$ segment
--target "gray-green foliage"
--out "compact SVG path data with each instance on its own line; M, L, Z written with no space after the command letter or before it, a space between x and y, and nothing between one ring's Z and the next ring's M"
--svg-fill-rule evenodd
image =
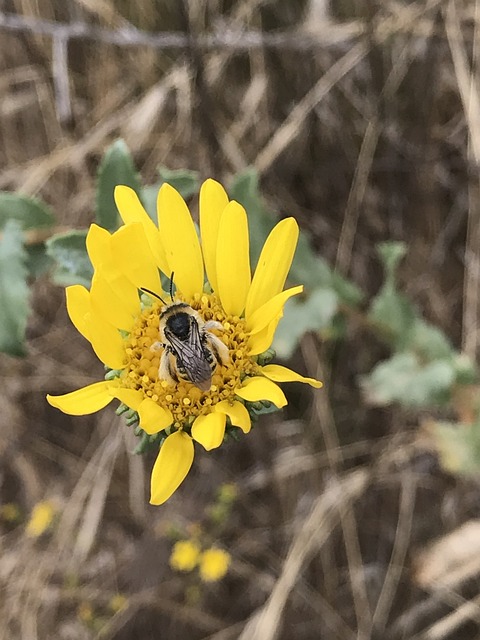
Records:
M398 285L397 270L407 250L404 243L386 242L378 246L379 257L384 269L384 282L369 305L363 293L355 284L338 273L314 250L308 232L301 231L287 286L304 284L304 293L288 301L276 334L274 346L281 358L291 357L306 331L313 332L323 340L345 340L350 317L361 318L364 326L387 345L391 354L361 377L359 382L368 403L385 406L394 403L413 408L439 407L452 402L458 387L467 388L478 380L476 366L465 356L457 352L443 332L425 320ZM15 355L26 353L25 334L29 309L28 281L49 269L54 282L61 285L82 284L89 288L93 271L86 249L86 230L74 230L54 233L55 217L46 205L37 199L23 195L0 192L0 351ZM200 180L198 172L158 167L158 178L153 185L142 186L129 150L124 141L118 140L108 148L100 164L97 179L95 222L113 233L120 222L113 195L116 184L125 184L134 189L151 217L156 221L156 203L158 190L163 183L170 183L187 199L199 194ZM480 472L480 423L473 424L433 423L431 430L445 467L453 471ZM260 192L259 177L255 169L249 168L233 177L228 194L247 209L250 234L251 265L255 266L265 239L278 220L265 203ZM258 403L253 409L260 413L271 409Z
M25 195L6 192L0 192L0 229L4 229L7 223L13 220L17 221L20 229L24 230L43 229L47 229L53 226L55 222L55 218L53 214L46 205L39 200Z
M35 278L47 271L51 264L50 260L45 251L44 234L55 225L55 217L47 205L36 198L16 193L0 192L0 230L2 230L9 221L15 220L22 231L28 231L39 236L37 238L33 237L29 245L25 246L26 256L26 266L31 277Z
M108 148L101 162L97 175L96 206L96 223L112 232L119 227L119 217L114 198L114 190L116 185L125 185L130 187L139 193L141 188L140 180L135 168L131 154L126 144L123 140L119 139Z
M52 275L53 280L57 285L67 286L75 284L79 284L89 287L93 273L93 269L86 250L86 231L70 231L65 233L55 235L48 240L46 244L47 248L47 254L53 259L55 266Z
M153 185L143 187L141 191L141 198L143 205L154 222L157 222L157 197L160 187L165 183L169 184L173 187L186 199L190 198L198 193L200 188L200 180L198 172L186 170L170 170L162 166L157 169L160 180Z
M281 357L288 358L294 351L303 335L308 331L320 332L330 327L341 303L348 305L358 305L363 297L358 287L333 271L325 260L318 256L312 248L310 238L307 232L301 230L296 252L289 275L289 280L292 285L300 283L304 284L305 290L304 296L287 301L284 311L284 315L277 329L274 346ZM252 266L256 264L266 237L278 221L266 207L260 193L258 173L253 168L249 168L235 177L229 190L230 197L241 203L248 212L250 239L250 249Z
M399 263L406 251L405 244L393 242L379 245L378 250L385 272L385 280L379 292L370 305L368 316L373 328L392 348L391 358L376 365L370 373L360 380L367 398L370 402L381 405L397 402L407 407L427 407L448 401L454 384L469 371L471 378L474 374L472 367L467 365L455 351L446 336L437 328L425 321L405 295L399 290L396 280L396 273Z
M256 265L265 239L275 225L275 219L265 206L259 190L259 180L257 172L252 168L248 168L235 176L229 188L229 197L238 202L245 208L248 213L248 220L250 240L250 248L251 264Z
M27 284L27 255L23 242L23 234L18 220L13 219L6 222L3 226L3 233L0 245L0 351L17 356L25 355L25 335L29 310L29 292Z

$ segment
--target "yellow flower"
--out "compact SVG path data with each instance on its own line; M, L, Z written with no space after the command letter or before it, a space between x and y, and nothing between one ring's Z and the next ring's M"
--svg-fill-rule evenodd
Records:
M29 537L38 537L44 533L51 525L56 512L55 508L51 502L47 501L38 502L33 509L30 519L26 527L26 535Z
M74 325L90 343L97 356L112 372L108 379L60 396L46 396L51 405L71 415L83 415L103 409L114 397L138 413L140 426L147 434L166 434L151 476L151 503L159 506L169 498L185 478L193 462L195 441L208 450L221 446L228 423L248 434L251 426L248 404L266 400L281 408L288 402L277 382L301 381L318 388L322 384L279 365L260 366L257 357L270 347L286 301L303 290L302 285L283 290L298 240L298 225L292 217L278 223L267 238L252 279L250 267L247 215L242 206L228 197L222 186L210 179L203 184L200 193L200 242L187 205L177 191L165 183L158 192L158 228L147 214L134 191L124 185L115 189L115 200L124 224L113 234L94 224L87 234L87 248L94 270L90 291L78 284L66 288L67 309ZM178 361L160 342L160 316L166 306L146 293L139 296L139 290L148 290L166 300L169 296L162 291L160 272L169 277L174 274L175 302L183 302L190 306L202 321L212 326L211 337L229 356L219 357L207 391L193 384L178 371L177 382L164 374L165 366L171 374Z
M199 566L200 576L204 582L210 582L217 581L223 578L227 572L229 566L231 562L231 556L224 550L214 548L210 548L202 553Z
M172 568L178 571L191 572L198 563L200 552L200 546L194 541L185 540L176 542L174 546L171 554L169 563Z

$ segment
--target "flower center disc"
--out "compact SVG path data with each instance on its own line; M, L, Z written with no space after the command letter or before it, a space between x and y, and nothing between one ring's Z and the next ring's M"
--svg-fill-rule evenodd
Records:
M255 375L259 370L258 364L248 356L248 338L243 320L236 316L227 315L214 294L196 294L192 300L177 300L185 302L198 312L205 322L212 320L220 323L223 327L223 331L211 330L229 349L229 361L227 365L218 364L212 374L212 385L209 391L203 392L192 383L182 380L173 384L159 378L159 367L163 349L152 347L161 340L159 327L162 304L156 301L143 309L126 341L126 350L128 361L124 383L127 388L143 391L144 395L172 412L174 419L174 426L178 428L187 422L192 422L195 417L210 412L212 406L223 400L234 399L235 391L241 384L241 378L245 375Z

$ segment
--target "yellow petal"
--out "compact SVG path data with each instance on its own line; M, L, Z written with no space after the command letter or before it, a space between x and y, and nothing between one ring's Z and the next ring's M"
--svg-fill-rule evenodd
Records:
M198 442L203 445L207 451L218 447L222 444L225 432L226 418L225 413L210 413L196 418L192 426L192 437Z
M110 258L110 246L111 234L105 229L95 224L91 224L86 239L86 246L89 257L95 270L103 263Z
M138 314L139 301L137 288L130 281L121 271L117 265L117 261L113 257L111 248L112 242L112 235L107 231L98 225L92 224L87 235L87 250L94 268L95 272L101 271L103 278L107 281L109 286L117 296L123 300L125 309L132 315Z
M134 322L140 311L140 304L136 288L132 285L136 302L134 314L130 312L125 300L128 300L128 295L131 291L130 287L126 287L125 292L125 297L119 297L109 284L107 279L103 275L100 267L94 274L90 291L90 298L92 309L102 317L105 321L109 322L119 329L127 331L131 331Z
M152 471L151 482L151 494L150 503L154 505L159 505L164 503L170 497L183 481L191 467L194 456L194 447L192 439L182 431L176 431L165 440L160 450Z
M250 337L248 343L249 348L248 355L252 356L261 354L262 353L269 349L272 344L276 329L283 314L282 314L269 324L269 325L259 332Z
M127 361L125 346L125 342L118 330L111 324L104 320L92 310L88 318L88 328L89 338L93 349L99 359L111 369L123 369Z
M134 411L138 411L140 405L144 399L144 395L141 391L132 389L122 388L110 389L111 395L127 406Z
M264 376L275 382L301 382L306 383L316 388L322 388L323 383L315 379L301 376L301 375L283 366L275 364L264 365L261 371Z
M150 435L156 434L171 425L173 421L173 417L170 411L162 407L149 398L145 398L137 408L140 420L140 426L144 431Z
M85 415L93 413L105 407L112 401L113 397L108 389L112 387L112 381L100 381L66 394L57 396L47 395L47 400L50 405L70 415Z
M237 395L245 400L253 402L264 400L270 401L278 407L280 408L286 405L287 401L283 392L276 384L267 378L258 376L256 377L246 378L241 388L235 390L236 395Z
M108 282L108 286L111 288L116 297L121 299L125 310L129 314L135 318L139 312L139 297L137 288L125 275L121 273L117 266L112 260L111 265L103 264L98 270L104 279Z
M199 205L199 216L203 255L208 280L213 290L217 292L216 259L217 241L221 215L223 211L229 202L228 197L223 187L217 182L211 179L207 179L202 185L200 190Z
M156 292L161 292L160 279L158 270L155 260L149 247L144 228L141 223L132 223L119 228L112 236L111 243L112 253L118 269L138 288L147 288Z
M217 246L217 258L216 262L218 293L223 307L226 312L233 315L240 316L243 312L251 280L249 249L248 223L246 213L243 207L235 201L231 201L224 210L220 222Z
M158 267L169 276L168 269L168 265L158 229L144 208L136 192L128 186L118 185L114 191L114 198L123 222L127 224L136 222L141 223L144 228L147 240Z
M215 405L215 411L218 412L225 413L230 419L232 425L240 428L244 433L248 433L251 428L251 419L247 410L243 404L237 401L230 402L226 400L223 400Z
M71 320L76 329L88 340L90 340L88 328L88 315L90 312L90 295L88 290L81 285L67 286L65 291L66 295L66 304L68 313Z
M174 188L167 184L163 184L158 193L157 207L159 227L161 238L165 251L170 273L174 271L174 282L178 290L187 298L203 291L204 279L203 260L200 245L194 223L187 206L180 194Z
M303 291L303 284L286 290L276 295L261 306L247 319L247 328L252 335L259 332L276 319L283 315L283 308L287 300L292 296L297 295Z
M248 295L246 305L245 315L247 319L267 301L281 292L290 268L297 244L299 232L298 225L294 218L288 218L278 223L270 233L262 249Z

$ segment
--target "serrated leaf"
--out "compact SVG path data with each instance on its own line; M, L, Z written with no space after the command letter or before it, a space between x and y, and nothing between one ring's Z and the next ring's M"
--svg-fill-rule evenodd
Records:
M406 407L425 407L443 403L449 391L455 380L455 372L454 363L450 360L436 360L423 365L414 353L407 352L394 354L391 358L378 364L369 375L361 377L361 385L369 403L375 405L382 406L397 402Z
M140 194L141 187L138 175L135 168L131 154L125 142L120 138L108 148L103 158L98 171L97 178L96 203L96 223L110 231L116 230L119 225L119 217L114 198L114 190L117 185L125 185L130 187Z
M64 286L79 284L89 287L93 273L93 269L86 250L86 231L72 231L62 234L58 234L50 238L46 243L47 249L47 254L56 262L53 279L56 284Z
M275 225L275 219L269 213L263 203L259 189L259 178L256 169L252 168L247 168L246 170L234 176L229 192L230 198L235 200L241 204L247 212L248 216L248 220L250 241L250 256L252 265L256 265L264 242L268 235Z
M331 289L320 287L313 291L305 301L289 300L285 306L284 315L280 322L275 335L273 347L280 358L287 359L292 355L299 341L306 332L323 330L329 327L338 308L338 295Z
M29 292L26 280L27 276L26 260L27 256L23 243L23 236L20 224L16 221L10 220L4 225L3 236L0 243L0 351L13 355L20 356L25 355L25 335L28 315L30 310L28 296Z
M200 188L199 172L184 169L176 170L171 170L166 167L162 166L157 169L162 182L159 184L167 183L176 189L181 194L183 198L187 199L198 193Z
M55 217L46 205L39 200L31 197L20 194L5 192L0 192L0 229L3 229L9 220L16 220L22 230L35 229L43 229L51 227L55 224Z

